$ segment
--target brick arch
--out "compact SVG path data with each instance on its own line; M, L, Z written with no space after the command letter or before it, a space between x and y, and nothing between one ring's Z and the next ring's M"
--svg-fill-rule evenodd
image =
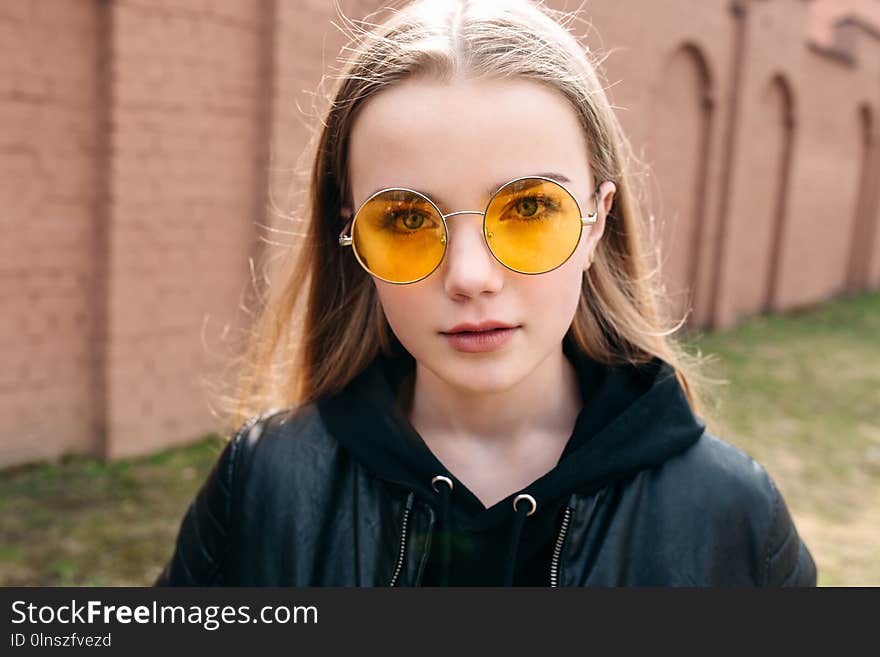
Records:
M712 106L715 102L714 97L714 79L709 62L708 56L700 45L691 41L685 41L677 46L667 60L667 64L674 58L679 55L687 57L694 66L701 80L701 102L708 106Z
M861 151L859 182L855 217L850 242L846 283L846 289L850 292L858 292L866 290L880 282L880 242L878 238L878 224L880 217L878 198L880 190L870 183L880 178L880 145L878 145L878 128L874 112L868 104L862 104L857 111Z
M783 74L777 73L771 77L762 96L761 109L773 131L770 143L773 151L765 154L764 160L769 166L767 183L770 203L766 217L770 227L770 234L766 249L766 283L760 311L775 311L779 304L780 277L783 247L786 240L788 199L790 191L793 146L795 139L795 102L791 85Z
M684 41L671 51L660 68L658 78L653 86L651 115L653 119L647 146L658 202L655 208L659 223L663 281L673 306L670 311L677 320L687 314L687 325L693 325L693 301L698 297L700 262L706 255L702 247L707 219L706 206L707 173L715 104L713 79L707 58L696 44Z

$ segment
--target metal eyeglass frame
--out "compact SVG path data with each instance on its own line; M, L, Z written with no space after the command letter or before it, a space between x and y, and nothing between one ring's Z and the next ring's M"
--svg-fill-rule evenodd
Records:
M501 185L490 197L484 211L466 210L444 214L432 200L424 194L408 188L396 187L379 190L366 199L347 222L338 238L340 247L351 246L356 258L361 266L371 275L390 284L405 285L415 283L425 279L436 271L445 259L448 249L448 227L446 221L447 217L465 214L478 214L483 216L482 231L484 242L492 256L504 267L514 272L526 275L540 275L553 271L567 262L576 250L585 227L597 223L601 182L595 190L596 210L583 217L580 205L575 194L563 184L549 177L533 175L513 179ZM574 202L581 217L581 229L575 246L565 259L556 266L543 272L522 272L509 266L498 258L488 243L486 232L486 213L497 195L510 185L524 180L542 180L555 184L567 192ZM404 191L412 193L428 202L442 219L444 230L444 252L438 264L429 272L420 278L407 282L390 281L375 274L366 267L353 247L353 236L354 224L362 208L374 198L389 191ZM350 226L352 232L348 235L344 234Z

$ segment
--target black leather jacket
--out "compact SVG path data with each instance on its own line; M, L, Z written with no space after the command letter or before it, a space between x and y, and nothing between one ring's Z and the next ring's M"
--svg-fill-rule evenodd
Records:
M418 586L422 581L438 517L436 500L370 473L330 433L314 403L290 413L275 411L250 420L230 441L184 517L172 557L155 585L307 586ZM816 585L816 570L812 557L797 533L783 499L763 468L742 452L705 431L691 446L661 463L585 493L572 493L559 511L553 559L546 566L546 586L617 586L626 585L693 586Z

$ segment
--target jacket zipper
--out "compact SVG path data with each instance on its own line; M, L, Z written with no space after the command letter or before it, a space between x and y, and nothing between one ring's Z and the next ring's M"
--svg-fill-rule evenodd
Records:
M570 519L572 510L570 506L566 506L563 520L556 543L551 563L550 574L550 587L558 587L558 570L562 547Z
M389 584L390 587L394 587L401 571L405 555L408 520L412 507L413 499L413 495L411 492L407 498L405 510L403 517L398 558L392 578Z

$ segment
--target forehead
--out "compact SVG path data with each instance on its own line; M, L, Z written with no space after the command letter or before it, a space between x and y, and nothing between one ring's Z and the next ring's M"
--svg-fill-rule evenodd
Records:
M587 146L575 110L560 92L534 81L518 78L501 80L460 80L449 82L418 79L404 81L379 92L362 106L353 124L349 144L349 172L354 203L358 204L379 188L408 187L428 191L433 200L442 205L484 201L490 188L511 179L543 172L558 172L569 178L575 186L587 186L589 174Z

